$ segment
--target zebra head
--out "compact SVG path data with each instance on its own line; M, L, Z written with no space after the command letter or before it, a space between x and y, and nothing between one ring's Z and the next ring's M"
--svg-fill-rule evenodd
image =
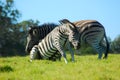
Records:
M25 51L28 53L30 53L31 50L33 46L38 44L39 40L37 35L36 30L37 27L30 27L28 31L27 42Z
M76 26L68 20L66 19L62 19L64 20L60 20L59 22L64 25L64 23L67 29L66 31L65 29L65 34L68 35L68 39L70 43L71 42L75 49L79 49L80 48L79 37L79 33Z

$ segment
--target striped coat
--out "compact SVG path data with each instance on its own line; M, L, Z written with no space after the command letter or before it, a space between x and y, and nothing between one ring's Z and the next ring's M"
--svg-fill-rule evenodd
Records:
M67 63L66 54L65 54L63 46L67 39L71 42L74 47L77 48L79 47L79 40L78 42L79 38L79 34L77 30L76 26L67 20L66 19L67 23L64 24L64 21L66 20L61 20L63 21L59 21L64 25L62 25L53 29L40 43L39 41L39 44L34 46L31 51L30 54L30 56L31 60L35 59L37 54L38 54L38 51L42 59L48 59L48 58L52 56L50 55L56 54L54 53L58 50L64 58L65 62L66 63ZM74 55L72 55L72 59L74 59Z
M105 54L104 58L107 58L108 53L109 49L109 45L106 34L104 27L104 26L97 21L95 20L80 20L82 21L73 22L76 27L77 25L77 28L80 34L80 40L79 40L81 44L83 43L87 43L91 45L98 53L99 54L98 58L101 59L102 55L102 53L106 53Z

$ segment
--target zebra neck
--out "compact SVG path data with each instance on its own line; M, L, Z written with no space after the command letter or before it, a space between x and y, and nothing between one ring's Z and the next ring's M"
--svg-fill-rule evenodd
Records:
M59 33L65 37L63 38L67 38L68 36L66 33L67 30L65 28L61 27L59 27Z

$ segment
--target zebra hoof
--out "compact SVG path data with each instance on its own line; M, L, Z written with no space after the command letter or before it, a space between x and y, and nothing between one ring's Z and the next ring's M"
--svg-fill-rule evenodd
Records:
M101 60L101 58L98 58L98 60Z
M64 62L67 64L68 64L68 62Z
M66 64L68 64L68 61L65 61Z

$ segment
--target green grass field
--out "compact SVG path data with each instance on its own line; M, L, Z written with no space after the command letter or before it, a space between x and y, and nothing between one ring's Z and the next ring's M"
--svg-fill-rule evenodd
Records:
M109 54L109 56L107 60L101 59L103 60L98 60L97 57L99 55L95 55L79 56L75 55L76 62L74 62L74 63L70 61L70 55L67 55L69 61L68 64L65 64L63 59L63 57L61 61L51 62L53 61L43 60L35 60L31 63L27 60L29 60L29 56L23 57L17 57L19 56L14 57L0 58L0 80L120 80L120 54Z

